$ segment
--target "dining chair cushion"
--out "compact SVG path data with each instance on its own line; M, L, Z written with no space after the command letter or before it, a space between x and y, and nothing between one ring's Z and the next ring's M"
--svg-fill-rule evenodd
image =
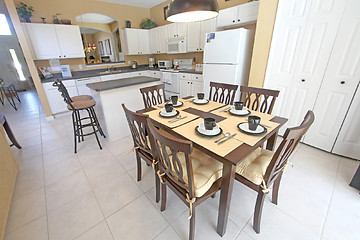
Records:
M77 96L71 97L71 100L74 101L78 101L91 100L93 99L92 96L88 95L81 95Z
M236 173L242 176L257 185L260 185L262 181L265 174L267 168L274 154L274 152L264 149L263 149L259 147L252 153L241 162L236 168Z
M210 189L214 182L216 182L222 175L223 164L198 150L194 149L191 155L194 180L195 197L200 197L206 193ZM185 161L185 154L178 154L179 159L184 170L186 168ZM186 183L187 181L187 176L183 176Z
M85 100L81 101L76 101L72 102L73 107L77 110L80 110L92 107L96 105L96 102L93 100ZM67 107L69 110L73 110L69 104Z

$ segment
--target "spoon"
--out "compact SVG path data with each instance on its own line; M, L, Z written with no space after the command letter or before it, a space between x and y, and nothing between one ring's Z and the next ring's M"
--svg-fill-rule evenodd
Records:
M177 119L181 118L181 115L179 115L176 117L177 118L167 121L171 123L172 122L177 121Z
M225 138L230 136L230 133L228 132L226 133L225 134L225 135L219 139L214 142L217 143L221 140Z

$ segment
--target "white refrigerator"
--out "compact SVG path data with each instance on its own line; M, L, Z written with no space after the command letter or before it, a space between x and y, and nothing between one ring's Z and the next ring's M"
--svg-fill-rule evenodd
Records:
M207 98L209 96L210 88L209 86L210 82L215 82L231 84L239 86L235 97L237 101L240 97L240 86L247 86L249 74L252 52L254 37L254 31L241 28L237 29L215 32L206 34L206 43L204 49L203 64L204 92Z

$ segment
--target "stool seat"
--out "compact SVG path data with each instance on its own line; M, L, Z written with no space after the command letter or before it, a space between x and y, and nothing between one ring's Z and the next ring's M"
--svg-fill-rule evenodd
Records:
M96 105L96 102L93 100L84 100L80 101L75 101L71 103L74 108L75 109L73 109L69 103L67 106L67 107L69 110L81 110L86 109L92 107Z
M81 95L72 97L71 96L71 100L74 101L80 101L87 100L91 100L93 99L92 96L88 95Z

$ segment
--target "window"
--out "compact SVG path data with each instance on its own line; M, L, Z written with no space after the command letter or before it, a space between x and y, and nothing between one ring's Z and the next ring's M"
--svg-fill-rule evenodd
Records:
M16 53L14 49L9 49L11 55L14 63L15 68L16 68L18 74L21 81L25 81L26 79L23 73L21 65L17 57Z
M6 17L4 14L0 14L0 35L11 35L11 33Z

